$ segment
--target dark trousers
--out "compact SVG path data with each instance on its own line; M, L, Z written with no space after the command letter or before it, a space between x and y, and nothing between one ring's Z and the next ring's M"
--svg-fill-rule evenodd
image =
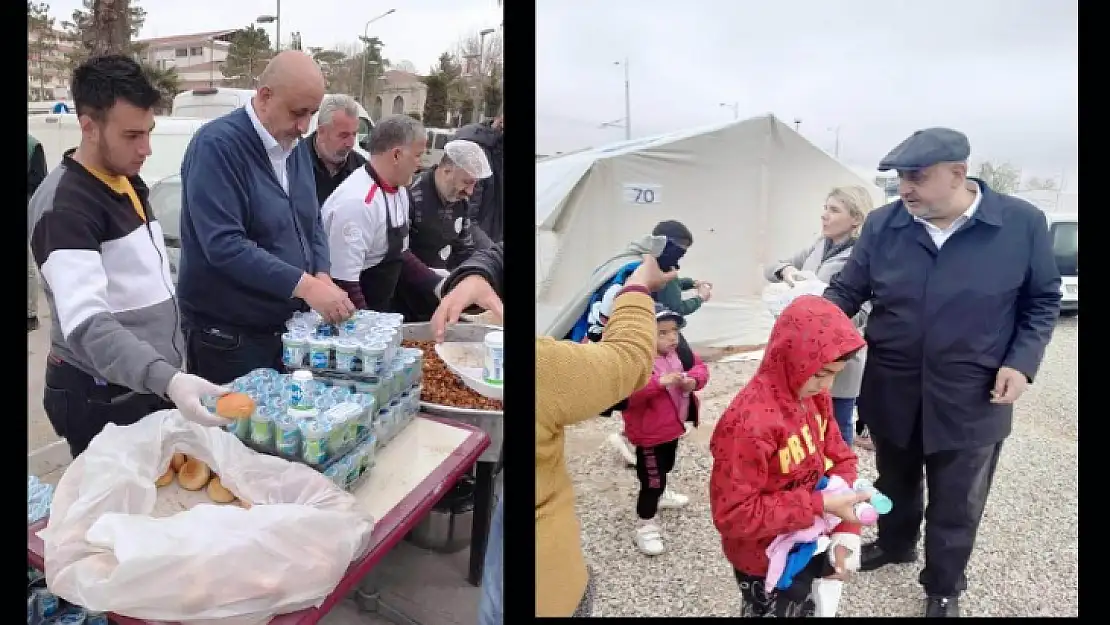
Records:
M70 364L49 356L46 364L43 404L47 416L56 434L66 439L73 458L84 452L94 437L98 435L109 422L123 426L129 425L156 411L173 408L171 403L155 395L139 393L118 385L100 382Z
M673 470L676 458L678 439L652 447L636 447L636 473L640 486L636 507L639 518L646 520L653 519L658 511L658 502L666 487L667 474Z
M438 307L440 300L431 289L426 290L402 284L395 291L393 301L393 310L404 315L404 322L409 323L429 322Z
M185 330L188 372L218 384L227 384L255 369L264 368L283 371L281 337L275 333L251 334L215 327L189 328Z
M734 574L737 580L743 601L741 617L777 617L781 618L800 617L813 617L815 613L815 603L812 593L812 587L815 579L833 574L835 570L828 562L825 552L814 556L806 567L795 576L791 585L785 589L767 589L765 577L750 575L734 569Z
M843 439L850 447L854 439L855 427L853 424L853 412L856 401L855 398L832 398L833 407L836 420Z
M894 503L891 512L878 518L878 544L886 553L904 553L914 548L920 536L921 521L925 520L925 567L918 579L929 596L955 596L967 589L966 570L1001 451L1001 443L970 449L923 454L918 432L909 449L903 449L873 434L878 475L874 486ZM926 509L924 497L925 479L928 487L928 505Z

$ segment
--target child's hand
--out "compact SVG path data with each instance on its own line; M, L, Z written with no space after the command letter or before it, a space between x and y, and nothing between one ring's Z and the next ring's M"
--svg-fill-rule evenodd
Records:
M661 375L659 379L659 384L663 386L671 386L678 383L682 381L682 374L674 372Z
M681 380L682 388L687 392L692 392L696 389L697 383L696 379L686 375L683 375Z
M832 562L835 572L824 579L829 579L842 581L846 581L852 572L846 564L850 553L849 549L843 545L838 545L834 547Z

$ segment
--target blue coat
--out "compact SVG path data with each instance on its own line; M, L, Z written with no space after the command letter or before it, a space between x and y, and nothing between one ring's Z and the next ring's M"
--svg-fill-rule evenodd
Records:
M301 309L304 303L291 295L302 275L331 271L326 237L322 226L312 162L307 150L294 149L287 160L289 193L282 188L245 107L205 124L190 141L181 168L182 190L181 228L182 252L179 274L178 293L184 326L198 328L211 324L230 330L258 333L279 332L294 311Z
M1012 406L990 404L990 396L999 367L1007 365L1033 381L1058 318L1061 284L1044 215L1028 202L994 192L978 180L982 193L980 206L970 219L945 242L939 252L922 224L914 221L900 199L874 211L867 218L849 260L824 293L851 318L867 300L873 305L865 333L869 354L858 400L859 415L874 434L899 446L928 454L940 451L968 449L1001 442L1012 431ZM921 443L912 441L920 419Z

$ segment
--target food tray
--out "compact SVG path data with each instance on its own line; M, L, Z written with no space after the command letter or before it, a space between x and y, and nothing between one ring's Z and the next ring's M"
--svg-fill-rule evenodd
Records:
M503 418L504 414L502 410L483 410L467 409L422 401L420 403L423 412L480 428L484 432L490 437L491 443L480 456L479 461L495 463L499 458L503 440ZM460 323L447 327L445 340L452 342L482 342L486 334L492 331L501 331L502 327L473 323ZM435 338L430 323L409 323L402 326L402 340L419 341L429 341Z

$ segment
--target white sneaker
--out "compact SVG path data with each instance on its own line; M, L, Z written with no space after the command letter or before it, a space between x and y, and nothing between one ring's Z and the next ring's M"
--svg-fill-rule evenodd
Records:
M636 459L635 452L625 437L619 433L613 433L607 439L610 444L620 455L627 465L632 466L636 466Z
M656 556L662 554L665 550L659 526L651 522L647 522L636 529L634 536L634 542L641 552L650 556Z
M689 497L672 491L668 489L664 491L663 495L661 496L658 504L661 509L675 509L685 507L689 502Z

